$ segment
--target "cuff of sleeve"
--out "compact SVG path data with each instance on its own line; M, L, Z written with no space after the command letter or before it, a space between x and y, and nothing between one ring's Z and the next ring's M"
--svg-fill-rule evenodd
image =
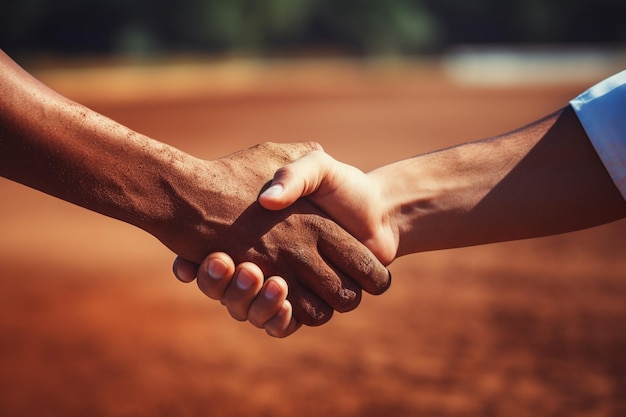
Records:
M624 198L626 199L626 71L622 71L592 87L574 99L570 103L590 140L612 179Z

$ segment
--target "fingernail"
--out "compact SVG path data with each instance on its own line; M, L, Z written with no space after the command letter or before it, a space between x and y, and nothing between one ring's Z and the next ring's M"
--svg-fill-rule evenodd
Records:
M282 185L278 184L274 184L262 193L261 195L265 197L273 198L278 197L282 194L283 190L283 189Z
M264 296L269 300L273 300L273 299L277 298L281 291L281 289L279 285L274 282L270 281L267 285L264 292Z
M228 267L223 261L216 259L210 259L208 266L208 275L213 279L217 280L221 279L225 277L228 271Z
M255 282L255 278L244 269L243 269L239 271L239 272L236 279L236 286L242 290L247 290L251 288Z

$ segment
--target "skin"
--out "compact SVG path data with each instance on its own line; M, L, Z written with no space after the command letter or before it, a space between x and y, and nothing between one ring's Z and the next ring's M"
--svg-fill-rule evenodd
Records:
M31 76L0 51L0 175L85 208L136 226L151 234L183 258L200 265L210 252L227 252L236 264L251 262L258 266L257 274L280 275L289 286L290 324L280 327L284 329L297 328L300 324L319 325L330 319L334 310L349 311L359 304L362 289L375 294L383 292L389 285L389 273L369 250L327 217L320 209L305 199L282 211L269 212L256 203L257 195L276 169L314 150L322 150L318 144L263 144L211 161L196 158L173 147L140 134L56 93Z
M198 287L210 298L221 301L227 308L231 316L237 320L242 321L247 320L256 327L265 329L268 334L275 337L285 337L295 332L300 327L298 323L292 319L292 305L286 298L288 291L288 286L283 278L274 276L264 280L262 271L253 263L245 262L235 266L231 258L226 253L213 253L206 258L201 265L188 264L180 258L176 261L181 262L193 269L182 273L179 278L184 282L190 282L197 277ZM182 266L175 263L174 269L175 273Z
M259 197L260 204L270 210L281 210L305 196L366 245L386 265L398 257L419 252L546 236L594 227L626 217L626 203L596 153L573 109L568 106L521 129L503 135L418 156L381 167L366 174L356 168L337 161L323 152L315 151L277 170L270 188ZM222 301L228 306L230 302L227 297Z

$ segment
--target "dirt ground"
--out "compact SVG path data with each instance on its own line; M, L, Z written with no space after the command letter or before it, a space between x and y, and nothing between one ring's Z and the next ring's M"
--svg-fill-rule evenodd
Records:
M275 340L246 323L234 322L221 305L202 296L194 285L179 284L169 272L174 255L142 231L0 179L0 416L257 416L288 417L499 416L626 416L626 223L622 221L591 230L554 237L406 256L391 265L395 284L381 297L366 296L358 310L334 317L326 326L304 329L287 340ZM170 70L171 78L159 72L124 74L91 71L42 73L42 77L60 91L129 126L200 157L211 159L263 141L318 140L333 156L366 170L387 162L458 143L509 131L556 109L590 84L483 88L455 84L434 66L387 67L310 63L306 65L284 64L237 71L224 65L208 70Z

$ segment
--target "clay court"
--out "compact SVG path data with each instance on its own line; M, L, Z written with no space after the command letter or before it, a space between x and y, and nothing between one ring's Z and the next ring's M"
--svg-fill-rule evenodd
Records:
M412 255L392 263L393 287L381 297L366 296L357 311L338 315L323 327L303 329L289 339L277 340L246 323L234 322L220 304L204 297L193 284L179 284L170 272L174 255L145 232L0 179L0 416L146 416L371 417L444 416L466 417L625 416L626 410L626 223L622 221L591 230L547 238ZM56 89L140 132L209 160L263 141L287 142L317 139L334 157L367 170L394 160L511 130L549 113L599 79L504 86L469 85L456 82L435 63L391 65L314 61L257 65L236 62L129 69L53 71L38 74Z

